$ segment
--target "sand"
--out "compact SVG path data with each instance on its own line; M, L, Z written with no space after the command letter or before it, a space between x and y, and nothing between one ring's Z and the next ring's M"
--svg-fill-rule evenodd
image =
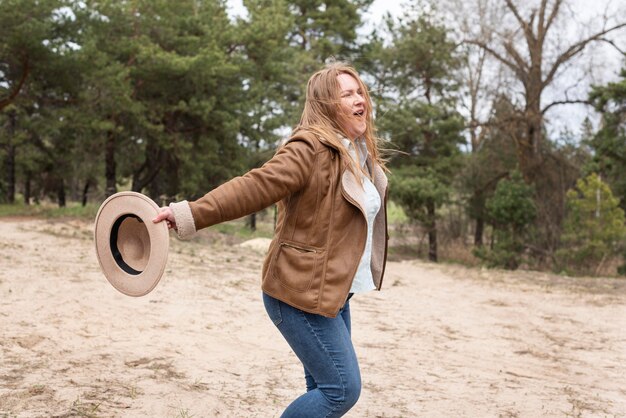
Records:
M260 270L263 259L263 240L242 246L207 233L188 243L172 238L167 269L156 290L141 299L124 296L112 288L101 273L95 255L90 223L73 220L43 220L4 218L0 220L0 417L278 417L285 406L305 389L301 366L264 312L260 289ZM540 273L485 270L407 261L388 263L383 291L354 296L351 302L354 344L360 361L363 383L362 396L348 417L626 417L626 280L569 278Z

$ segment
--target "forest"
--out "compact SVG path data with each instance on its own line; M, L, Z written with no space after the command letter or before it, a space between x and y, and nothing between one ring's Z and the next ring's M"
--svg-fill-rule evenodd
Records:
M299 120L307 77L330 60L348 61L364 76L374 101L378 135L385 140L392 204L402 215L393 232L411 237L407 241L415 254L433 261L457 261L509 269L536 269L576 275L626 275L626 7L601 10L594 17L575 14L571 0L474 0L408 1L401 17L387 17L366 28L364 17L373 0L244 0L245 15L233 17L225 0L0 0L0 204L21 208L37 205L98 205L109 195L126 189L141 192L163 205L172 201L197 198L232 177L265 163ZM612 81L597 83L594 73L611 61L593 53L600 50L619 58ZM574 123L556 124L554 115L582 108L588 117Z

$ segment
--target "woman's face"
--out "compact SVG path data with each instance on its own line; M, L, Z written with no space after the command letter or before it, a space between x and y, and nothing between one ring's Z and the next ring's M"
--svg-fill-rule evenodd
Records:
M367 108L360 85L355 78L348 74L343 73L337 76L337 78L340 88L341 108L346 117L346 126L343 127L353 140L361 136L365 133L366 127Z

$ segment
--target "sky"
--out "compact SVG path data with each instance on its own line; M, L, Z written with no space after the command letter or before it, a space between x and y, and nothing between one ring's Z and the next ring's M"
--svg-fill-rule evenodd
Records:
M548 103L555 99L561 99L563 91L567 89L570 98L585 98L591 84L604 84L618 79L620 69L626 65L622 56L613 48L597 43L585 50L585 55L580 58L572 68L568 69L544 95L541 100ZM576 136L580 135L580 128L585 117L591 115L592 122L597 126L600 116L591 111L588 105L564 105L552 107L547 115L551 136L557 135L561 132L568 131ZM574 17L580 22L589 22L595 16L601 15L603 11L608 9L615 15L626 16L626 0L568 0L567 4L571 6ZM389 13L394 17L401 16L406 7L406 2L401 0L374 0L367 13L363 15L364 24L359 33L366 34L382 22L383 16ZM230 16L246 14L241 0L227 0ZM592 66L592 75L581 81L581 66ZM583 35L579 33L564 33L563 36L578 40ZM626 51L626 30L622 30L621 43L621 48ZM580 28L580 25L570 25L571 28Z
M390 12L394 16L400 15L403 9L402 4L404 3L399 0L374 0L374 1L366 15L366 19L370 18L374 21L379 20L386 12ZM232 15L240 15L246 12L241 0L227 0L229 11Z

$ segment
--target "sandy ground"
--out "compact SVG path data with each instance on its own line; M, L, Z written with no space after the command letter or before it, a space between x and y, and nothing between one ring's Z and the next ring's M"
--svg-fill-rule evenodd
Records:
M91 236L91 225L74 220L54 221L0 218L0 417L277 417L290 400L305 390L301 367L264 312L258 280L263 253L205 235L189 243L172 239L167 271L155 290L143 298L130 298L115 291L100 273ZM539 273L480 270L415 262L389 262L383 290L352 298L353 338L361 365L364 389L360 400L348 417L626 417L626 279L573 279Z

